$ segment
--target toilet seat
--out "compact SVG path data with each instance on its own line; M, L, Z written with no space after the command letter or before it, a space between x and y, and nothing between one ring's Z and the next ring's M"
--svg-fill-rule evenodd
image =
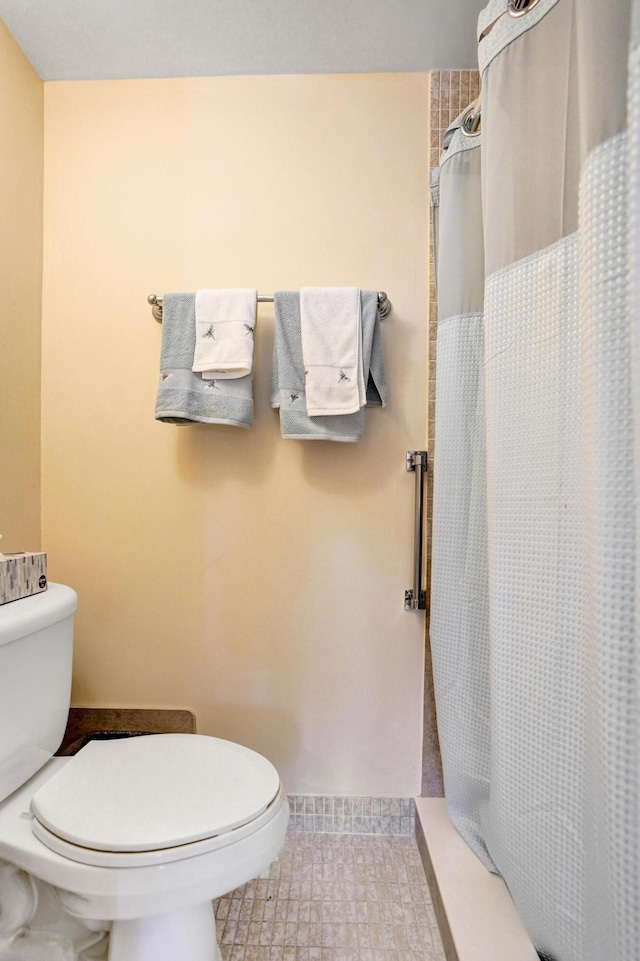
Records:
M288 808L286 796L281 786L280 790L265 812L257 818L232 831L199 841L163 849L139 852L113 852L83 848L64 840L51 832L36 819L32 821L32 834L52 851L72 861L97 867L122 868L137 868L154 867L210 853L240 842L259 831L281 815L283 808Z
M271 819L270 807L281 791L279 776L269 761L246 747L216 738L194 735L155 735L119 740L92 741L33 795L31 803L33 834L48 847L67 858L87 864L124 867L158 864L204 853L240 839Z

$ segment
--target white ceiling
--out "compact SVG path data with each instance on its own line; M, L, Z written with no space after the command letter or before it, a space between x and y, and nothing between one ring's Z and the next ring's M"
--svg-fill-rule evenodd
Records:
M473 68L476 64L475 35L477 15L488 0L0 0L0 15L43 80L67 80L256 74L412 71Z

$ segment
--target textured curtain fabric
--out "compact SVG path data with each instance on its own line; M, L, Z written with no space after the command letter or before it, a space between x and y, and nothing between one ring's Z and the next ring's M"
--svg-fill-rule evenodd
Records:
M484 271L480 168L480 136L465 137L456 122L440 167L432 177L432 207L437 217L437 283L438 299L436 441L433 515L431 631L433 668L437 686L437 705L440 745L445 767L445 791L455 824L488 866L493 867L478 819L478 813L489 801L487 746L490 742L489 710L488 577L484 379L484 334L483 323Z
M437 708L447 798L453 822L479 856L504 878L540 956L555 961L638 961L640 957L638 593L636 582L636 507L640 458L640 340L638 329L638 145L640 87L637 45L629 57L631 0L541 0L517 19L497 0L481 14L479 59L482 73L482 145L456 132L440 165L438 280L439 313L431 633Z

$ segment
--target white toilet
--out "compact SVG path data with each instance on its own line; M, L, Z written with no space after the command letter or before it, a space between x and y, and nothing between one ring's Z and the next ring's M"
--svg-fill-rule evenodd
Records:
M108 961L212 961L219 958L211 900L265 872L278 855L284 841L289 814L287 799L274 766L259 754L232 742L198 735L155 735L117 740L92 741L74 757L52 757L62 740L67 720L71 681L73 622L78 596L68 587L51 583L47 591L0 607L0 861L8 871L54 886L62 911L87 923L87 929L100 930L100 922L112 922ZM36 908L24 894L19 906L11 908L19 928ZM0 871L0 915L16 884L3 887Z

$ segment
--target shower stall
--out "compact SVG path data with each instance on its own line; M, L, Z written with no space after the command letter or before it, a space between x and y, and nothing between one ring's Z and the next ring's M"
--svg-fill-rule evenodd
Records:
M480 15L478 29L481 94L449 129L439 167L432 176L438 291L437 390L430 633L438 725L448 811L457 830L488 869L503 878L539 958L556 961L639 961L640 947L638 591L636 565L640 397L639 339L640 104L639 3L617 0L492 0Z

